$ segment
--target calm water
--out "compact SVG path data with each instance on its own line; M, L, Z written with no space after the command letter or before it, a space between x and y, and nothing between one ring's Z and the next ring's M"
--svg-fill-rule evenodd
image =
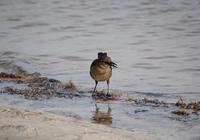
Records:
M162 95L166 98L177 98L177 96L181 96L189 100L200 100L200 0L142 0L138 1L130 0L50 0L0 0L0 71L8 70L15 65L21 66L26 70L30 72L39 72L46 76L65 81L71 80L82 87L93 88L94 82L89 75L89 68L92 60L96 58L97 51L106 51L119 66L119 68L114 70L113 76L111 80L111 88L130 92L135 91L142 93L140 94ZM156 130L163 128L170 128L165 121L161 127L159 123L155 123ZM106 88L106 83L101 83L98 88ZM187 125L186 129L192 130L193 126ZM176 128L183 128L182 124L177 124ZM183 134L179 129L179 134L186 138ZM197 134L198 126L193 133ZM140 128L150 127L145 125ZM153 122L152 119L148 120Z
M0 0L0 41L1 61L8 61L21 66L29 71L38 71L47 76L50 76L65 81L70 79L79 84L84 86L93 87L94 84L88 73L89 68L91 61L95 58L98 51L107 51L108 53L119 66L119 69L115 70L112 79L111 88L118 89L160 93L182 93L199 94L200 88L200 0L170 0L166 1L160 0L142 0L138 1L130 0L88 0L84 1L80 0L50 0L46 1L40 0ZM100 87L105 88L104 83Z

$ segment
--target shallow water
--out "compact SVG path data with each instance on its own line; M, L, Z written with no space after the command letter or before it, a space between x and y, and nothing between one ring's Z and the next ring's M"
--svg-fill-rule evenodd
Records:
M47 100L28 100L23 97L24 96L16 95L0 94L0 105L12 107L20 107L26 109L35 111L51 113L63 116L68 116L93 122L94 123L98 123L110 126L111 127L116 127L126 129L135 133L141 132L143 133L152 135L159 139L166 140L174 140L178 139L185 140L196 140L200 138L199 132L200 126L200 122L199 115L192 114L188 116L176 116L170 112L178 108L172 105L164 107L160 106L143 105L139 104L137 105L132 102L117 101L101 102L97 102L97 106L99 110L95 107L95 101L90 98L90 95L82 98L76 97L72 99L66 98L59 98L55 97ZM111 109L109 111L108 105Z
M181 96L186 100L200 100L200 94L200 17L199 0L170 0L166 1L160 0L142 0L138 1L124 0L103 0L99 1L95 0L90 1L74 0L50 0L46 1L40 0L0 0L0 71L10 71L15 67L20 66L30 72L39 72L43 75L65 81L71 80L75 83L85 88L93 88L94 82L89 75L89 68L92 60L96 58L97 51L106 51L119 66L119 68L113 71L113 76L111 80L111 89L117 89L131 93L136 92L139 94L170 100L178 98L177 96ZM186 128L183 124L176 126L176 123L163 122L164 126L159 123L153 126L157 127L156 131L160 130L159 134L164 134L165 128L169 131L173 131L172 138L176 139L175 136L176 129L191 128L189 123ZM137 117L129 117L136 129L146 131L149 126L142 126L135 124L138 122ZM121 120L125 120L128 118L122 116L121 118L115 117L115 124ZM118 127L122 127L129 128L128 122L123 124L117 124ZM98 88L105 88L107 83L100 83ZM149 121L147 116L143 115L143 122ZM84 106L90 106L90 104L83 101ZM174 125L175 129L170 130L170 125ZM185 135L180 133L181 129L177 132L184 137ZM157 114L162 122L162 117ZM192 134L189 130L187 134ZM81 106L79 103L77 109ZM117 107L117 103L113 108ZM89 107L90 112L92 107Z

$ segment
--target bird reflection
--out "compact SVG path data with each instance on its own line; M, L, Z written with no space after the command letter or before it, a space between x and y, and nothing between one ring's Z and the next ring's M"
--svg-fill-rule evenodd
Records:
M107 110L108 111L101 111L97 106L97 104L95 104L95 106L96 110L94 112L92 117L92 121L94 121L96 123L108 125L111 125L112 123L112 116L111 112L112 110L109 106L109 104Z

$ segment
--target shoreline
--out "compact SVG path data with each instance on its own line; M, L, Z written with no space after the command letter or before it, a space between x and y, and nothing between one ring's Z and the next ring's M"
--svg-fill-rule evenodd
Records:
M152 136L146 134L140 133L136 133L118 128L114 128L99 124L96 124L81 120L71 117L66 117L53 114L31 111L19 108L13 108L5 106L0 106L0 139L15 140L35 139L42 140L61 140L65 139L72 140L88 140L92 139L99 140L108 140L113 139L113 140L117 139L124 140L153 140L157 139Z
M81 89L71 81L63 83L63 82L57 80L42 76L37 72L30 74L20 69L14 73L0 73L0 92L1 97L0 110L0 139L16 140L27 139L52 140L56 139L85 140L93 139L102 140L118 139L137 140L148 140L161 138L164 139L183 139L185 140L199 137L199 120L200 102L187 102L182 98L170 100L160 100L163 98L147 96L137 95L137 93L128 94L123 94L117 91L111 91L112 95L112 98L106 98L104 90L96 92L94 96L91 96L91 91L87 89ZM194 126L190 131L184 130L185 136L180 128L184 128L183 125L188 126L188 122L190 126ZM175 127L171 127L172 122ZM99 106L95 104L96 103L100 104Z

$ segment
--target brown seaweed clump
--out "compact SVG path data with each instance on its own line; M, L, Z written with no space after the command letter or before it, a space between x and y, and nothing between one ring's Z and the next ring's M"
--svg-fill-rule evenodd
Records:
M190 114L184 109L178 109L180 110L172 111L172 115L173 114L180 116L188 116Z
M35 100L42 99L47 99L54 96L59 97L71 98L74 97L82 97L82 94L79 94L79 93L75 84L71 81L67 82L63 84L62 82L55 79L50 79L46 77L42 77L40 73L34 72L36 73L29 74L25 71L21 69L17 69L15 74L13 73L7 73L1 72L0 75L0 80L3 81L9 82L13 82L17 84L26 84L28 86L23 89L19 88L17 88L18 86L17 85L13 87L8 86L0 89L1 91L1 93L18 94L24 95L26 99L37 99Z
M64 89L68 89L77 90L77 88L75 84L70 80L69 82L64 83Z
M200 111L200 101L196 102L185 103L181 97L180 97L178 101L175 105L181 109L189 109L195 111Z
M198 102L196 102L192 103L194 102L187 104L187 109L191 109L195 111L200 111L200 101Z
M5 93L14 94L25 95L23 96L27 99L32 99L37 100L41 99L53 97L51 96L55 95L56 91L55 90L42 88L36 87L31 88L19 89L12 87L4 87L6 88L1 89L1 93Z
M132 96L128 96L125 100L129 102L132 102L137 105L147 106L158 107L169 107L174 104L171 103L167 103L163 101L161 101L157 99L147 97L141 98L137 98Z
M200 101L198 102L192 102L187 104L185 103L182 104L176 103L176 107L177 106L184 109L190 109L194 111L200 111Z
M22 78L22 77L12 73L8 73L2 72L0 74L0 79L15 79Z
M116 91L111 91L110 95L111 93L110 97L109 95L108 97L105 91L106 90L100 90L102 91L96 91L96 92L92 94L93 99L97 100L101 100L105 101L110 100L120 100L122 95L120 92Z
M9 81L24 83L31 83L42 82L48 79L49 78L43 77L41 77L40 73L37 73L37 72L29 74L25 71L19 68L18 68L15 73L9 73L1 72L0 75L0 80L5 81Z
M175 106L179 107L179 110L175 111L172 111L172 113L177 115L180 116L187 116L193 113L193 114L197 114L198 115L199 110L200 112L200 101L196 102L185 103L181 97L179 97L179 99L177 103L176 102Z

